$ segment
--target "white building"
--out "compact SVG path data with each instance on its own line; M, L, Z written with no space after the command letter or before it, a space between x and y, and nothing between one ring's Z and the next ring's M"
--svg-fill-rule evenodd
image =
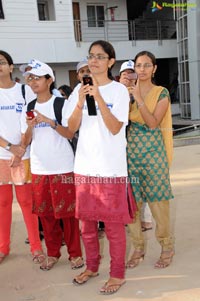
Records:
M165 7L161 4L162 9L153 8L158 2L143 0L106 0L102 2L95 0L88 2L84 0L73 2L69 0L0 0L0 48L8 52L13 58L16 65L14 76L22 77L18 69L19 65L28 62L32 57L50 64L55 72L57 86L64 84L69 84L73 87L76 80L76 64L86 56L90 45L94 40L105 39L112 43L116 52L117 62L113 70L113 75L118 75L120 66L124 60L133 59L140 50L149 50L156 56L158 65L157 79L159 83L170 88L174 75L180 72L180 54L177 50L186 45L177 47L176 26L172 7ZM188 41L192 41L192 47L188 48L188 53L193 59L193 63L189 64L189 72L194 80L191 84L193 88L192 93L188 93L189 105L194 105L194 110L191 106L191 115L184 116L183 111L184 105L174 104L174 113L181 113L184 118L200 119L199 83L197 83L200 71L198 50L200 46L198 32L199 0L194 0L197 7L191 11L188 10L188 19L192 21L188 25ZM166 3L174 2L171 0Z

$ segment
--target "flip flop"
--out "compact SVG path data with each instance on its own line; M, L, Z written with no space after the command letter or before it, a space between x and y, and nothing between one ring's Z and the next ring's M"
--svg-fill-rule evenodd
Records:
M147 230L152 230L154 228L152 227L142 227L142 232L149 231Z
M46 258L42 263L40 267L40 269L44 271L48 271L52 269L54 265L58 262L58 258L57 257L47 256Z
M116 293L121 287L123 285L127 282L125 280L121 283L117 283L109 284L109 281L105 283L103 287L100 290L100 294L105 295L110 295Z
M81 268L84 266L84 262L82 258L83 257L78 256L80 257L72 258L70 259L71 265L71 267L73 270Z
M39 264L43 262L45 259L46 258L45 254L41 252L41 253L34 254L33 257L33 261L35 264Z
M73 284L78 285L82 285L86 283L87 281L88 283L88 280L94 277L96 277L100 274L98 272L94 273L96 272L91 272L86 270L75 278L73 280ZM79 282L78 280L79 277ZM81 279L82 277L82 281Z

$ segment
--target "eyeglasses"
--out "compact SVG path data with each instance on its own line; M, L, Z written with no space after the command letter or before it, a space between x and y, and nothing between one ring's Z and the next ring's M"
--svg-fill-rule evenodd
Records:
M9 63L5 61L0 61L0 65L3 65L1 66L6 65Z
M33 76L32 75L28 77L27 76L27 80L26 78L27 82L29 82L34 81L32 80L38 81L45 76L35 76L37 75Z
M145 63L146 64L141 65L143 64L138 64L134 67L138 69L144 68L145 69L149 68L153 66L153 64Z
M101 54L97 55L91 54L87 56L87 59L90 60L94 59L99 60L109 59L109 57L108 56L100 55Z

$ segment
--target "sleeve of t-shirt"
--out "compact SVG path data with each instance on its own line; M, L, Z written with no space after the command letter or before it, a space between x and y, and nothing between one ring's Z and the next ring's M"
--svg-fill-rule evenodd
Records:
M76 106L79 99L79 92L78 94L81 84L78 84L74 89L73 91L70 95L67 101L67 105L63 109L62 115L63 114L62 122L63 126L68 126L68 121L74 110Z
M129 105L130 99L129 94L127 89L124 85L120 84L119 85L116 90L115 95L115 101L111 110L112 113L118 120L122 122L126 125L128 124Z

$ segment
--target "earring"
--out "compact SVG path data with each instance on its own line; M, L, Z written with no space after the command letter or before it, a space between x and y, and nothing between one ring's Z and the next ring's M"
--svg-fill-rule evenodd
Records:
M154 78L154 74L156 73L152 73L152 78Z

